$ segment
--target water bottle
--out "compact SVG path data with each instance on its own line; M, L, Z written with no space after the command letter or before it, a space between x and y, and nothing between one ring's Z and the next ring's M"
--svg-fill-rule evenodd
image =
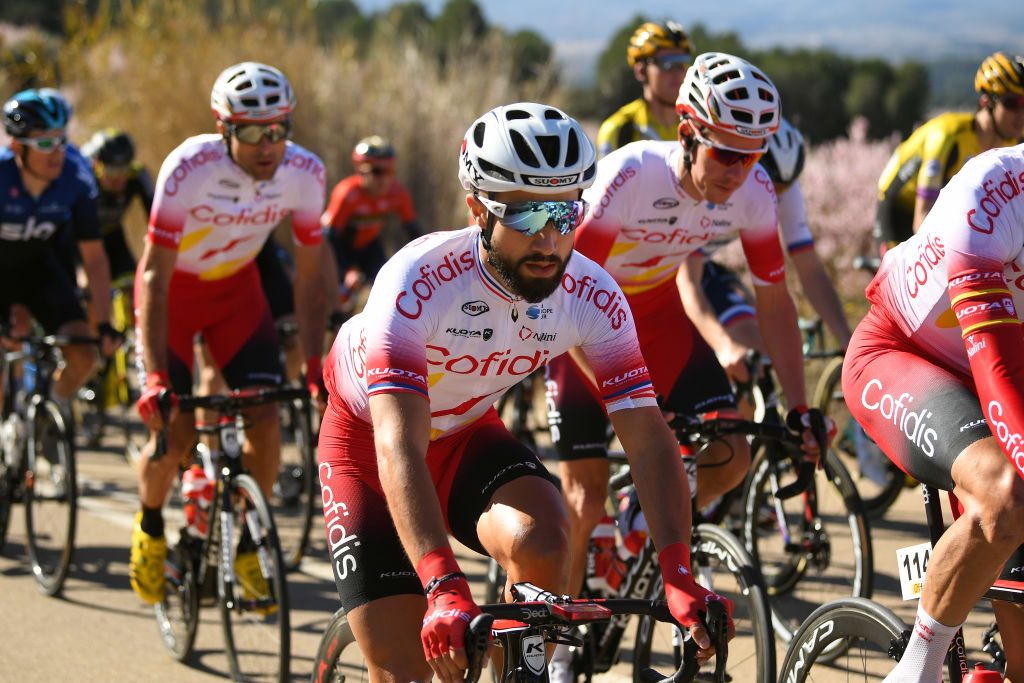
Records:
M205 537L207 531L208 513L214 492L213 480L209 478L201 465L193 464L182 474L182 487L183 503L188 532L192 535L198 537Z
M634 488L621 502L618 524L622 537L622 543L619 549L619 558L628 563L640 553L648 537L648 528L644 514L640 507L638 497Z
M613 517L605 515L597 525L592 533L588 546L587 571L587 585L588 589L607 595L613 595L617 593L622 582L626 569L625 564L618 554L616 540L616 526Z
M36 364L31 353L31 348L26 344L24 349L26 353L25 359L22 366L22 386L26 394L32 394L35 389L37 370Z
M982 663L977 663L974 669L967 674L963 679L963 683L1002 683L1003 678L998 671L991 671L985 668Z

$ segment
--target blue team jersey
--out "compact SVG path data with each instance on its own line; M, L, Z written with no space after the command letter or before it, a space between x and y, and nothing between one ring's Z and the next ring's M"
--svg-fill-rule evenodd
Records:
M67 252L74 248L75 242L100 238L97 210L97 185L89 163L75 147L69 145L66 150L65 162L61 174L37 197L32 197L25 189L12 151L8 148L0 149L0 269L25 271L37 269L49 261L55 253Z

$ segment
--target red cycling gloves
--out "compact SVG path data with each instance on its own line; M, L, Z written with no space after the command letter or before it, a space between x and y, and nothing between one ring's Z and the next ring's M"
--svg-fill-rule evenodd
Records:
M159 395L165 391L170 392L169 385L169 378L167 372L147 372L145 388L136 403L137 410L144 424L149 425L153 417L160 415ZM171 405L176 404L176 397L171 393Z
M473 617L480 614L480 610L473 600L467 579L461 571L450 547L442 546L428 553L417 564L417 573L427 594L428 606L422 625L421 637L427 661L440 657L453 649L463 649L465 633Z
M690 571L690 549L685 543L675 543L665 547L659 554L659 562L665 587L666 597L672 616L681 624L687 627L701 623L698 613L705 613L707 602L715 600L719 601L724 605L729 616L730 633L732 629L732 618L733 606L732 601L709 591L696 583Z

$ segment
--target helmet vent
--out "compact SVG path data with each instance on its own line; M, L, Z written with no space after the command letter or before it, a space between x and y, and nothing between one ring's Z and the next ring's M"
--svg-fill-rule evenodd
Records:
M267 105L273 105L277 104L280 100L280 95L276 94L267 97Z
M515 179L513 174L505 169L493 164L482 158L481 157L478 161L480 169L485 173L495 178L508 182L514 182Z
M743 86L738 88L733 88L725 93L725 97L730 100L737 101L741 101L747 99L749 95L747 89Z
M763 101L770 102L774 102L775 98L773 94L770 90L763 88L758 88L758 92L759 98Z
M259 102L258 98L242 98L241 101L244 106L249 107L258 107L260 103Z
M560 165L559 162L561 151L561 144L558 136L543 136L537 135L536 139L541 149L543 155L548 166L556 167Z
M580 147L578 137L575 130L570 130L568 135L565 164L567 166L575 165L579 163L579 151Z
M507 121L528 119L531 118L531 114L523 110L516 109L506 111L505 115Z
M533 168L540 168L540 162L527 142L520 132L515 130L510 130L510 137L517 156L523 163ZM542 136L538 136L538 141L542 140ZM543 151L543 144L541 144L542 149Z
M561 113L556 110L552 109L547 109L544 114L544 118L548 120L561 120L565 118Z
M759 124L769 124L773 121L775 117L774 112L765 112L760 115L759 120Z
M749 124L753 124L753 118L749 111L735 110L735 109L731 111L733 118L740 122ZM771 115L768 116L771 118Z
M486 125L484 122L480 122L473 130L473 134L472 132L474 142L477 147L482 147L485 137L485 133Z

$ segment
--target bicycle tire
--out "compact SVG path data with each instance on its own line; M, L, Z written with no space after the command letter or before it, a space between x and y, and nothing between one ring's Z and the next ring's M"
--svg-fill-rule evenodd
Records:
M2 552L6 542L6 537L10 519L10 515L14 500L14 494L17 484L10 469L10 466L0 463L0 552Z
M63 417L57 405L50 400L43 400L29 408L29 433L27 471L25 491L25 512L28 552L34 577L41 592L50 597L59 593L67 576L73 556L77 517L77 494L74 449Z
M780 670L779 680L788 683L803 683L816 677L812 669L818 662L829 669L820 668L815 674L835 677L845 671L849 680L851 672L857 672L856 680L881 680L891 671L903 650L909 630L890 610L870 600L859 598L845 598L819 607L803 622L789 645ZM821 659L820 654L830 648L835 649L834 643L841 640L846 642L840 648L844 653L843 657Z
M854 436L852 430L862 430L853 419L846 405L841 383L843 357L838 357L829 361L823 370L813 394L812 404L834 420L838 435L833 446L849 465L848 470L860 472L860 466ZM905 477L902 471L886 459L885 478L882 483L875 483L862 474L857 480L857 487L862 499L865 513L872 519L879 519L895 502L905 485Z
M330 619L318 646L310 683L357 683L369 680L369 675L358 645L342 609L338 609Z
M249 528L252 542L260 555L260 562L270 595L250 603L242 598L242 586L236 582L231 591L234 598L233 604L229 604L227 585L222 567L218 569L218 593L226 649L233 680L240 681L253 680L253 669L262 673L257 680L274 680L284 683L290 678L290 624L288 594L280 545L269 506L258 484L249 474L239 474L232 482L232 510L228 513L233 519L233 537L220 536L221 552L225 552L225 543L231 550L231 557L235 559L243 525L249 513L254 513L259 529ZM261 613L264 604L277 607L273 613Z
M852 477L835 453L830 451L825 455L833 479L827 479L824 470L818 470L808 494L777 502L772 493L772 465L763 447L755 460L744 493L744 538L748 550L764 577L770 598L775 633L784 642L789 642L800 622L817 606L844 597L871 598L873 586L873 551L868 520ZM818 513L814 520L809 520L805 503L809 495L815 495ZM781 533L778 515L780 507L784 514L790 541L787 545ZM796 478L788 459L779 464L789 471L789 477L775 483L781 486ZM823 655L839 656L841 651L833 649Z
M698 582L733 601L736 636L730 643L727 671L731 680L755 681L759 683L775 682L776 662L775 643L767 594L762 577L742 543L727 530L711 524L701 524L694 528L691 559L693 573ZM679 664L673 658L671 647L674 627L642 616L637 629L633 662L633 680L639 682L645 669L667 670ZM651 598L664 600L664 590L659 571Z
M182 529L182 542L169 549L165 567L165 598L154 606L154 611L163 644L175 660L182 662L186 660L192 652L199 622L200 592L201 577L197 577L198 557L197 552L201 552L201 542L186 540Z
M306 550L312 525L319 486L318 473L308 406L304 401L297 400L281 404L280 412L282 420L281 461L277 478L274 483L270 503L281 546L282 556L286 570L291 571L297 569Z

